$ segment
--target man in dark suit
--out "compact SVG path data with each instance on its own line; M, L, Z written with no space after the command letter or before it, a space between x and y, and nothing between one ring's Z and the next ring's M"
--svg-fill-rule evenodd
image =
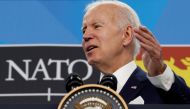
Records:
M140 26L140 22L138 17L135 11L131 7L124 3L117 1L97 1L92 3L87 6L85 15L84 15L82 28L83 34L83 38L82 45L89 64L90 64L102 72L101 78L105 74L111 74L115 75L118 81L117 88L117 92L123 97L126 102L131 104L164 103L190 103L190 90L182 79L174 74L170 68L164 62L162 56L162 50L159 43L150 31L144 26ZM147 74L139 68L135 63L135 58L137 54L138 54L140 47L143 53L142 57L144 65L148 72Z

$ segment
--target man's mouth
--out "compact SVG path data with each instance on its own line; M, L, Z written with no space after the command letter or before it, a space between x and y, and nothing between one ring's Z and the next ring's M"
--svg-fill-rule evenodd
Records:
M86 51L88 52L98 47L94 45L91 45L87 47Z

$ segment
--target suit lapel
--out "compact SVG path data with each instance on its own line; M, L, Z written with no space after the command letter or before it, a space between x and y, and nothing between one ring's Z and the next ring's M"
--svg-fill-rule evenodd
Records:
M138 66L130 77L128 81L126 82L124 86L120 92L120 94L124 99L126 103L128 103L132 100L133 100L138 97L141 90L144 86L142 83L143 80L147 79L145 74Z

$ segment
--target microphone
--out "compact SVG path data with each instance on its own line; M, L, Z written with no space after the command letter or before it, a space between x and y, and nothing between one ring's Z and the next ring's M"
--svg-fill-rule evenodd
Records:
M103 77L100 82L99 84L104 85L102 86L106 86L114 90L115 92L117 88L117 78L113 75L107 75L103 76Z
M79 76L78 74L71 74L66 80L66 91L69 92L75 88L80 86L84 84L82 80Z

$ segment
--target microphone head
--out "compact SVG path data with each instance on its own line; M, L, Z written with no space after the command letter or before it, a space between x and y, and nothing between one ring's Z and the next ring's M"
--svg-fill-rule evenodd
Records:
M117 88L117 78L113 75L107 75L103 76L103 77L100 82L99 84L106 86L114 90L115 92Z
M66 91L69 92L75 88L80 86L84 84L82 80L79 76L78 74L71 74L66 80Z

